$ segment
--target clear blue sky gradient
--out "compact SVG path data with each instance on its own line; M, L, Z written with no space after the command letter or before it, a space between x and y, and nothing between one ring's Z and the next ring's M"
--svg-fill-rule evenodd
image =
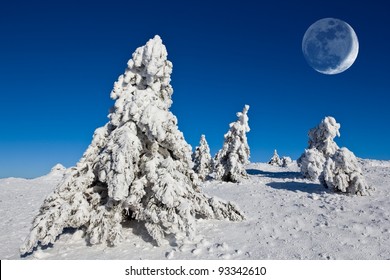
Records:
M229 123L236 120L235 113L250 104L249 119L251 131L248 135L252 161L268 161L276 147L280 154L297 158L307 145L307 132L327 115L334 116L341 125L341 138L335 139L340 146L346 146L358 156L365 158L390 159L389 98L390 79L389 75L390 23L386 1L255 1L251 0L229 1L85 1L16 1L1 1L0 9L0 178L13 176L30 178L45 174L58 162L68 167L76 164L91 141L94 130L107 122L108 109L114 104L108 97L114 82L123 71L134 50L156 34L160 35L168 50L168 57L173 63L172 85L174 89L172 109L187 140L193 147L197 145L201 134L205 134L213 154L221 147ZM359 39L360 49L357 60L349 70L338 75L328 76L316 72L308 66L302 54L301 43L305 31L314 21L325 17L334 17L344 20L353 27Z

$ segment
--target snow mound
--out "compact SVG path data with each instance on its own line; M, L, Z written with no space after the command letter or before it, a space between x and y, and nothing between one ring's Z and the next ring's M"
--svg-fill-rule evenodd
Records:
M61 164L59 163L55 165L51 168L50 174L51 173L64 172L66 171L66 167L65 167Z

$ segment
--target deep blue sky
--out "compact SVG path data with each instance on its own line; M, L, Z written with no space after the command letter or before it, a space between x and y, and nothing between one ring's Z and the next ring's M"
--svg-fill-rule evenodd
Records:
M236 120L235 112L242 110L244 104L250 104L249 119L251 131L248 135L252 161L266 161L271 157L274 149L278 149L280 155L287 155L296 159L307 145L307 131L328 115L334 116L341 125L341 138L335 139L339 145L347 147L362 158L390 159L389 98L390 80L388 68L390 61L390 19L385 1L255 1L251 0L229 1L114 1L15 1L1 1L0 9L0 177L35 177L47 173L57 161L68 167L75 164L89 144L94 130L107 122L108 109L114 104L109 96L113 83L124 70L127 62L134 50L156 34L160 35L168 50L168 57L173 63L172 85L174 89L172 109L187 140L193 147L197 146L201 133L205 134L213 154L221 147L229 123ZM357 60L350 69L338 75L328 76L314 71L307 64L301 52L301 41L306 30L314 21L325 17L335 17L348 22L354 29L359 39L360 49Z

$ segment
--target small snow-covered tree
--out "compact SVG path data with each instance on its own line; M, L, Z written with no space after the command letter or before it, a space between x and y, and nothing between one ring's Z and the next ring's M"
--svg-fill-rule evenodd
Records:
M245 165L249 163L250 151L247 141L246 133L250 131L247 113L249 109L249 105L245 105L243 111L237 113L238 120L230 124L230 129L224 136L224 143L222 148L215 156L214 166L215 178L223 181L240 182L243 178L247 178L247 175Z
M283 156L281 159L281 163L282 165L280 166L285 167L286 167L290 164L292 163L292 159L291 158L287 156Z
M284 156L280 158L280 156L278 154L276 149L275 148L273 156L268 163L269 164L275 166L283 167L287 167L291 162L292 164L292 159L290 157Z
M309 136L309 146L297 161L298 165L301 167L301 171L304 177L314 180L319 179L323 169L323 166L328 158L334 154L339 147L334 141L335 136L340 136L339 130L341 125L332 117L325 117L318 126L311 129L308 134Z
M148 233L159 245L167 234L173 234L178 238L184 235L192 238L195 233L195 218L204 218L227 219L237 221L242 220L244 215L231 203L208 197L201 190L198 178L192 169L191 150L177 126L177 119L169 110L172 103L171 97L173 90L170 84L170 77L172 70L172 63L167 60L167 51L159 36L155 36L144 46L137 49L130 60L124 74L119 77L110 96L116 101L109 115L109 122L103 127L96 129L91 143L76 166L69 171L63 180L52 193L46 198L33 222L30 234L20 249L22 254L30 252L38 245L52 244L66 227L83 229L87 240L90 244L105 243L116 245L122 238L122 222L127 219L134 219L143 222Z
M339 148L337 144L333 140L336 136L340 136L339 130L340 126L333 117L327 117L317 126L309 131L309 147L297 161L301 168L301 171L304 177L314 180L319 179L322 184L337 191L360 195L368 195L371 188L367 185L358 161L354 154L346 148Z
M193 152L194 171L197 173L200 180L204 181L207 177L212 171L212 159L210 153L210 149L206 140L205 135L201 135L199 146L197 146L194 153Z
M326 186L333 189L337 191L360 195L368 195L370 187L367 184L363 175L358 161L355 155L350 151L346 148L342 148L337 150L333 156L327 159L324 170L324 181Z
M275 148L274 153L272 157L268 163L268 164L276 166L282 166L282 162L278 154L276 149Z

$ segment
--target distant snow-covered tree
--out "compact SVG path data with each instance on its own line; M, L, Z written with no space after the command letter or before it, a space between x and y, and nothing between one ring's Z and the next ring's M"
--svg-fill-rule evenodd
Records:
M224 136L224 143L222 148L215 156L214 166L215 178L219 180L234 182L240 182L243 178L247 178L247 174L244 166L249 163L250 151L247 141L246 133L250 131L247 113L249 109L249 105L245 105L243 111L237 113L238 120L230 124L230 129Z
M283 167L287 167L291 162L292 164L292 159L289 157L283 156L281 159L280 156L278 154L276 148L272 157L268 163L269 164L275 166Z
M283 156L281 159L281 165L282 167L286 167L290 164L292 163L292 159L291 158L287 156Z
M325 163L327 159L334 154L339 147L334 141L335 136L340 136L339 130L341 125L332 117L325 117L317 127L311 129L308 134L309 136L309 146L297 161L298 165L301 167L301 171L304 177L314 180L319 179L323 169Z
M326 186L333 189L337 191L360 195L368 195L370 188L367 184L363 175L358 161L354 154L346 148L342 148L337 150L333 156L327 159L324 170L324 181Z
M195 218L229 219L235 221L243 220L243 214L231 203L208 197L202 192L197 175L192 169L191 150L177 126L177 119L169 110L172 103L171 96L173 92L170 84L172 68L172 63L167 60L167 52L159 36L156 36L135 51L124 74L120 76L114 86L111 96L116 101L109 116L109 122L104 126L96 130L91 143L76 166L70 170L52 194L46 198L33 222L31 232L20 249L22 254L30 252L39 244L44 245L52 244L66 227L83 229L87 240L90 244L105 243L115 245L123 238L122 222L127 219L134 219L144 223L148 234L160 245L166 235L173 234L177 237L186 236L193 237L195 233Z
M276 166L282 166L282 162L278 154L276 149L275 148L274 153L272 157L268 163L268 164Z
M212 171L212 159L210 153L210 149L206 140L205 135L201 135L200 142L198 147L196 147L194 154L193 152L194 171L197 173L200 180L204 181L207 177Z

